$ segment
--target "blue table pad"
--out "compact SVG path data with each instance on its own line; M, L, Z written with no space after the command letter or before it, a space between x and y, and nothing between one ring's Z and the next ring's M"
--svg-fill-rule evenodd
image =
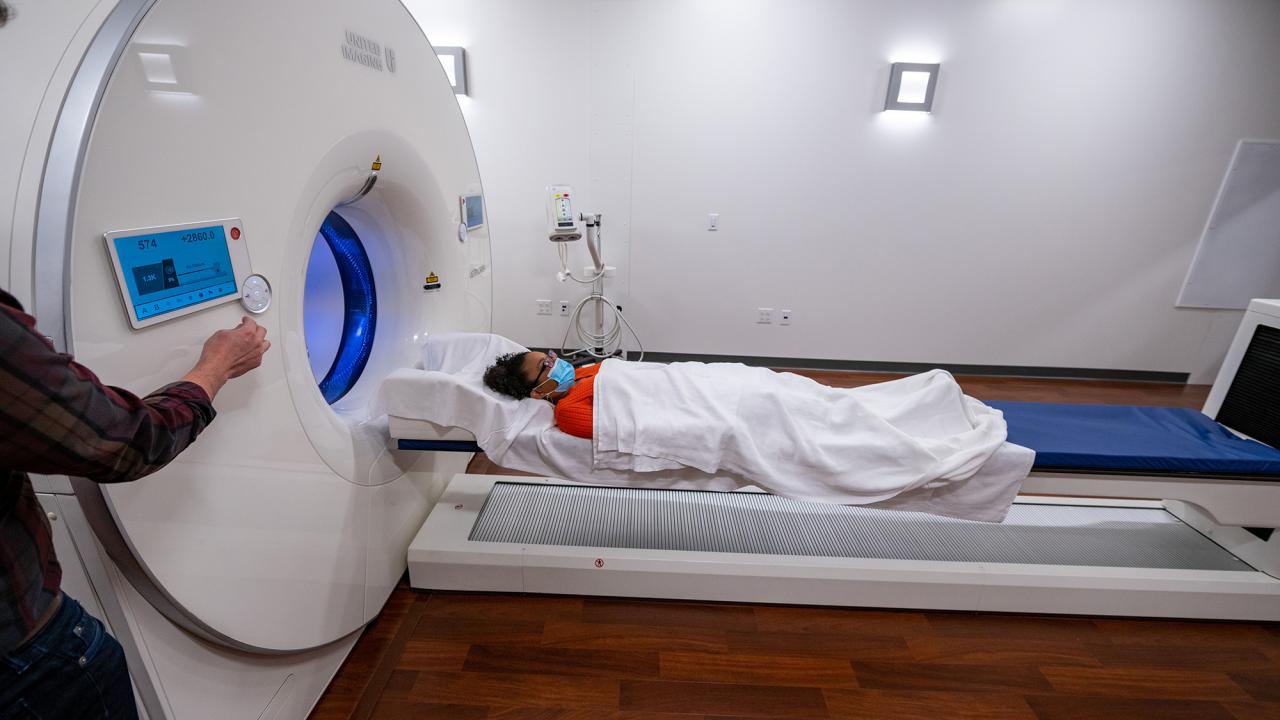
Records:
M1185 408L995 401L986 403L1002 411L1008 424L1008 441L1036 450L1036 468L1088 469L1209 474L1280 475L1280 450L1255 441L1242 439L1199 411Z

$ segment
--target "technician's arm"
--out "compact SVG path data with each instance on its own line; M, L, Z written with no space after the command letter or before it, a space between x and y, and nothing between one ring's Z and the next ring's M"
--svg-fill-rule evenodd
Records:
M239 377L260 365L263 355L270 346L270 342L265 339L266 330L248 317L244 317L236 328L218 331L206 341L200 358L195 367L180 380L201 386L211 400L228 380Z
M236 329L220 331L207 340L199 362L186 377L141 399L125 390L103 385L93 373L67 355L58 353L35 328L33 319L19 310L13 300L0 290L0 467L29 472L82 476L98 482L120 482L136 479L161 468L187 447L216 415L210 401L225 382L257 366L268 345L264 330L247 318Z

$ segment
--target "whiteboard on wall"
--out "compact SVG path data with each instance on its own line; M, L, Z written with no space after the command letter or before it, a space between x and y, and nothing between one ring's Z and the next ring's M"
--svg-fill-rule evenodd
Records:
M1213 207L1177 302L1178 307L1245 309L1252 298L1280 298L1280 141L1261 141L1243 140L1238 144Z

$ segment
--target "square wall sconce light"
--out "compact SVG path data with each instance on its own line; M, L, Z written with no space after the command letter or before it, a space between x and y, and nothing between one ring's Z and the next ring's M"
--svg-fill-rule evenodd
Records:
M905 63L892 63L885 110L901 110L930 112L938 76L940 64Z
M465 49L461 47L447 47L441 46L435 48L436 53L454 90L455 94L468 95L468 90Z

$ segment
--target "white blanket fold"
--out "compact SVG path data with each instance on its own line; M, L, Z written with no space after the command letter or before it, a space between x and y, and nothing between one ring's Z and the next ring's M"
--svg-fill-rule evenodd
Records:
M642 473L689 467L710 474L731 474L776 494L803 500L848 504L878 504L988 521L1001 520L1030 469L1035 453L1007 443L1003 414L964 394L950 374L939 369L894 381L851 389L832 388L798 375L737 364L676 363L668 365L606 360L595 381L593 467Z

